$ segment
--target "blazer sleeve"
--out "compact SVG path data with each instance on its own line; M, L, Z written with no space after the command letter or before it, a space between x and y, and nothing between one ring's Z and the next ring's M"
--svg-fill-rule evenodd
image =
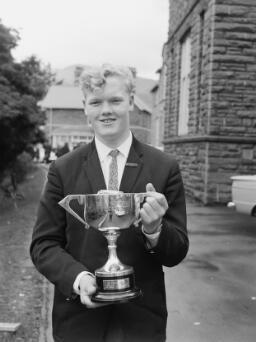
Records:
M162 265L171 267L176 265L184 259L188 251L189 243L187 232L187 224L186 209L184 189L181 175L178 164L175 160L172 166L165 186L164 194L166 197L168 204L168 208L162 222L162 228L157 245L153 249L153 253Z
M66 226L66 218L65 211L59 206L58 202L64 197L63 190L63 186L61 180L54 162L49 166L48 179L45 186L44 191L39 204L37 219L33 231L30 249L31 258L38 271L46 277L51 282L56 285L59 290L67 297L72 297L73 293L73 284L77 275L81 272L86 270L85 266L76 260L65 250L66 242L65 228Z

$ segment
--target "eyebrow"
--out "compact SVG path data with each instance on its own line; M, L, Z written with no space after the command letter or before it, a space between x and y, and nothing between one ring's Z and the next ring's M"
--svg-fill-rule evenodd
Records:
M119 95L115 95L109 98L112 100L113 99L123 99L123 96Z
M95 98L91 98L88 102L90 102L88 103L96 101L100 101L102 100L98 97L93 97Z

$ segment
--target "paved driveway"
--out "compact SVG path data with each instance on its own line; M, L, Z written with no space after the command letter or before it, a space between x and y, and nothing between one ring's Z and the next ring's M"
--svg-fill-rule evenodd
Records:
M167 333L167 341L184 342L256 342L256 218L240 215L224 207L202 207L188 204L188 224L190 239L190 249L187 257L184 262L177 267L170 269L165 268L169 315Z

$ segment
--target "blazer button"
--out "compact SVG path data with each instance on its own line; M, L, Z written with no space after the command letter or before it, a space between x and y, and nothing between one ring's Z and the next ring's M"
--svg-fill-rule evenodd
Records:
M151 254L155 254L157 252L153 251L155 250L149 249L149 253Z

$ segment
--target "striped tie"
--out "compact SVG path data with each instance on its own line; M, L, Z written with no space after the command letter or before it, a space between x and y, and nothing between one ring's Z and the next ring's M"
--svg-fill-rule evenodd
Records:
M112 158L109 168L109 175L108 190L118 190L118 169L117 160L117 156L119 153L119 151L117 150L112 150L109 154Z

